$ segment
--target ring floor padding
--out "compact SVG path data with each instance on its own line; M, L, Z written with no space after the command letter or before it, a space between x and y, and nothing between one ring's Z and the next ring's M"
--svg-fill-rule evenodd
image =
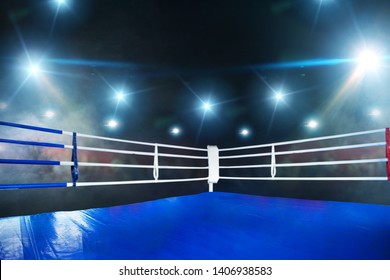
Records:
M365 204L263 197L228 193L204 193L199 194L114 207L67 212L57 212L0 219L0 259L188 259L386 259L390 259L390 206Z

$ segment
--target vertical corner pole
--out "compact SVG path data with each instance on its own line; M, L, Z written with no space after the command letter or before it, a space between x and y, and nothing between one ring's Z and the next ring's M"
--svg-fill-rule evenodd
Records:
M209 192L213 192L213 184L218 183L219 179L219 150L217 146L207 146L208 152L208 167L209 173L208 180L209 188Z
M73 184L74 188L76 185L76 183L79 177L78 163L77 150L77 133L75 132L73 132L72 143L73 147L72 152L72 157L71 159L73 163L73 166L71 166L71 172Z
M159 177L159 171L158 154L158 144L155 144L154 155L153 175L155 180L157 181Z
M388 128L386 128L385 139L386 137L386 154L387 160L386 167L388 180L390 181L390 129Z

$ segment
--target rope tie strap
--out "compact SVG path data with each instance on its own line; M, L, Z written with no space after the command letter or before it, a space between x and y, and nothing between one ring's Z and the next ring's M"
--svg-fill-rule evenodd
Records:
M275 178L276 174L276 160L275 151L275 147L276 146L272 145L271 152L271 177L274 178Z
M159 172L158 155L158 144L155 144L154 155L153 175L155 180L157 181L159 177Z

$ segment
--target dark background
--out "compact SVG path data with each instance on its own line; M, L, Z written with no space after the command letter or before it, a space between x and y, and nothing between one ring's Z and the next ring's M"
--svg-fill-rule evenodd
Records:
M147 0L113 1L69 0L62 6L50 0L7 0L0 3L0 120L8 121L127 139L203 147L210 144L227 147L273 142L386 127L389 123L388 103L390 105L388 60L390 13L390 2L383 0L323 0L169 1ZM184 194L184 189L177 190L172 186L163 187L147 186L153 194L146 198L137 191L142 187L125 186L82 189L46 190L19 190L1 191L2 213L16 214L20 209L31 208L31 212L104 206ZM265 195L389 204L388 183L368 182L362 183L229 182L221 181L215 190L245 192ZM0 166L0 183L69 181L69 171L62 171ZM69 154L44 150L33 150L0 143L0 157L69 160ZM379 70L355 79L356 57L360 50L374 46L383 57ZM58 139L1 127L1 138L69 142L69 139ZM354 176L386 176L383 166L354 170ZM38 64L42 70L36 78L29 75L29 64ZM311 130L304 124L313 117L321 124L316 130ZM182 127L182 134L176 138L168 132L175 125ZM125 100L119 104L114 96L119 89L126 92ZM284 92L284 101L276 104L273 93L280 90ZM119 124L116 129L107 128L107 120L115 117ZM250 137L243 137L237 132L244 126L251 130ZM380 108L382 113L378 119L370 115L371 108ZM202 103L209 100L213 106L206 114L202 109ZM207 190L207 186L190 187L190 193ZM55 111L55 116L49 119L44 116L47 109ZM83 172L80 180L92 179L93 175ZM123 177L128 174L108 174Z

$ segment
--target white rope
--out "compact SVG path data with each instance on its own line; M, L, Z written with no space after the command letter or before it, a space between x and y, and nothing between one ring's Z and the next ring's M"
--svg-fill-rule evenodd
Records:
M79 166L90 167L104 167L125 168L140 168L155 169L154 165L144 165L124 164L100 163L80 162L78 162L78 163ZM179 169L186 170L184 169L193 170L203 170L208 169L208 166L159 166L159 169ZM65 161L61 161L60 164L62 166L73 166L74 164L73 162Z
M270 180L291 181L386 181L389 179L386 177L274 177L276 178L268 177L227 177L221 176L220 179L225 180L248 180L261 181Z
M276 162L275 151L275 147L276 146L272 145L271 152L272 153L271 158L271 176L273 179L276 175Z
M321 152L328 151L343 150L360 148L364 148L381 146L385 146L387 142L378 142L374 143L370 143L351 145L338 146L322 148L309 149L286 151L277 152L276 155L284 155L297 154L306 153Z
M276 177L277 167L290 167L332 165L388 162L388 158L325 161L313 162L276 163L276 156L281 155L300 154L361 148L381 146L385 146L387 142L381 142L318 148L304 149L289 151L282 151L276 152L276 146L288 145L332 139L378 133L384 133L385 129L373 130L320 137L266 144L223 149L219 149L219 152L226 152L271 147L271 152L251 154L223 156L216 159L232 159L256 157L271 156L271 164L228 166L217 166L222 169L257 168L266 167L271 169L271 177L226 177L222 176L217 178L229 180L272 180L295 181L387 181L389 177ZM153 165L122 164L106 163L99 163L79 162L78 165L88 167L111 167L134 168L144 168L153 169L153 174L154 180L118 181L100 182L78 182L76 186L128 185L133 184L167 183L197 181L208 181L210 177L201 178L171 179L159 180L159 169L208 169L208 166L159 166L159 157L183 158L192 159L200 159L207 160L207 156L184 155L165 153L159 153L159 148L179 149L195 151L208 152L208 149L144 142L82 134L76 134L80 138L88 138L154 147L154 152L148 152L125 150L121 150L93 147L77 146L78 150L115 153L121 154L147 156L154 156ZM65 161L61 161L59 165L73 166L75 162ZM74 132L69 132L63 131L62 134L72 136ZM65 149L74 149L73 145L65 145ZM74 182L66 184L70 187L74 186Z
M220 166L221 169L234 169L257 168L269 168L273 169L277 167L287 167L312 166L335 165L350 164L373 163L384 163L388 161L387 158L382 158L378 159L371 159L353 160L333 161L313 162L291 163L281 163L253 165L227 166ZM174 169L203 170L208 169L208 166L158 166L158 160L152 165L145 165L123 164L101 163L78 162L78 166L91 167L106 167L129 168L141 168L156 169L157 173L153 173L158 175L158 170L161 169ZM73 166L75 162L67 161L60 161L60 166ZM276 170L274 171L276 176Z
M105 137L78 133L77 136L80 137L86 138L103 140L110 141L125 143L141 145L150 146L154 146L155 144L153 143L137 141L128 140L122 139ZM201 148L197 148L184 146L180 146L164 144L159 144L160 147L189 150L196 151L207 151L207 149ZM62 131L64 135L73 135L73 132Z
M359 132L343 134L321 137L311 138L299 140L280 142L259 145L247 146L231 148L220 149L220 152L231 151L240 150L251 149L269 147L272 145L278 146L285 145L301 143L323 140L333 139L347 137L362 135L378 133L380 132L384 133L386 129L378 129L376 130L372 130Z
M388 162L387 158L381 158L379 159L372 159L352 160L330 161L314 162L291 163L279 164L276 165L279 167L290 167L309 166L315 166L334 165L353 164L371 163Z
M314 166L333 165L352 164L371 163L388 162L387 158L381 158L377 159L372 159L352 160L332 161L312 162L290 163L282 163L276 164L278 163L270 164L251 165L231 166L220 166L221 169L235 169L256 168L267 168L271 167L271 169L274 167L288 167L309 166Z
M141 184L162 183L186 182L197 181L207 181L209 177L204 177L206 178L197 178L177 179L173 179L157 180L159 181L153 180L146 180L126 181L117 181L97 182L78 182L76 183L76 187L92 186L99 186L120 185L124 185ZM67 187L72 187L74 183L67 183Z
M377 142L373 143L369 143L353 145L347 145L330 147L322 148L304 149L300 150L286 151L275 152L275 155L286 155L295 154L308 153L321 152L328 151L341 150L348 149L363 148L381 146L385 146L387 142ZM221 156L220 159L230 159L247 158L256 157L269 156L273 154L271 153L258 153L256 154L237 155L229 156Z
M155 144L154 157L154 164L153 175L155 180L157 181L159 177L159 173L158 160L158 146L159 145Z
M120 150L103 148L89 147L82 146L78 146L77 149L79 150L92 151L105 152L121 154L135 155L150 156L154 156L154 152L145 152L126 150ZM189 159L207 159L207 156L194 156L188 155L170 154L160 153L159 156L162 157L186 158ZM73 146L69 145L65 145L65 148L69 149L73 149Z

